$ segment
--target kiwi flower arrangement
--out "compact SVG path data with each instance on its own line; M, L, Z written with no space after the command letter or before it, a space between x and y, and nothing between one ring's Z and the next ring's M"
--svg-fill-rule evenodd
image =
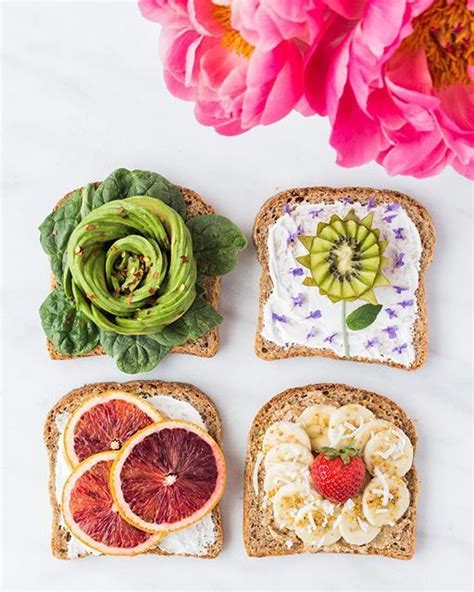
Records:
M391 174L402 174L421 178L435 175L449 165L468 178L474 178L474 118L465 115L474 111L474 0L336 0L138 0L142 14L161 25L161 53L167 87L175 97L194 102L196 120L226 135L241 134L258 125L270 125L295 110L307 117L316 114L329 117L331 128L330 143L336 151L338 164L349 168L375 160Z
M350 357L347 329L361 330L373 323L382 308L378 303L374 289L378 287L389 286L390 282L383 272L383 268L389 261L383 255L388 243L380 238L380 230L372 227L373 212L359 220L353 209L343 219L337 215L333 215L328 223L318 222L316 236L299 236L300 241L309 254L297 257L298 262L310 271L310 276L303 281L304 285L317 287L321 295L326 296L334 303L341 302L342 332L345 357ZM346 316L346 302L361 300L368 302Z
M101 345L106 353L116 358L118 367L127 374L148 371L155 367L173 347L199 338L222 321L222 317L203 297L203 278L224 275L236 265L237 252L246 247L246 239L238 228L224 216L209 214L186 218L186 204L179 188L156 173L136 170L118 169L100 184L90 184L76 191L43 221L40 227L40 238L43 249L48 254L56 284L41 306L40 315L45 334L59 352L66 355L85 355Z

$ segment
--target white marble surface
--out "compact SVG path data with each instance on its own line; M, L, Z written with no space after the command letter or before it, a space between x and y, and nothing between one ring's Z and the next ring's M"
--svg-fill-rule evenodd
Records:
M470 184L450 170L428 181L389 177L376 165L352 170L337 168L332 150L327 146L328 128L325 121L292 116L268 129L258 129L239 138L225 139L194 122L191 105L175 100L164 89L157 54L158 27L140 17L135 3L63 2L3 3L3 97L4 101L3 272L4 337L3 428L3 582L6 589L104 590L119 589L229 589L435 590L470 589L471 459L471 421L472 198ZM48 360L36 311L48 289L48 263L39 246L37 227L59 197L68 190L102 177L121 165L160 171L174 181L194 188L243 227L249 237L258 205L281 188L313 184L386 186L410 193L429 208L438 231L437 254L427 277L430 327L430 359L425 367L415 372L325 359L295 359L270 363L259 360L253 352L259 270L253 247L249 247L236 270L223 281L221 347L217 357L208 360L176 355L168 357L149 377L193 382L214 398L223 416L229 473L227 492L223 504L226 547L217 561L143 557L131 559L104 558L61 563L49 551L50 514L47 490L48 467L42 441L43 421L48 410L63 393L85 382L126 379L110 359L100 358L62 363ZM341 381L389 395L416 419L420 438L417 463L421 476L417 554L413 561L404 563L382 558L342 556L299 556L261 560L247 558L242 541L242 476L247 430L258 408L271 396L288 387L318 381Z

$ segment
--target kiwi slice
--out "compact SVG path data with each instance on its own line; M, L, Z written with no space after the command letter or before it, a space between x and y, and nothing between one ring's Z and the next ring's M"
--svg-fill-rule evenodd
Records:
M364 300L373 304L377 304L374 288L391 285L382 270L388 261L383 255L388 243L380 238L380 229L372 228L373 212L360 220L353 209L343 219L337 215L333 215L328 223L319 222L315 236L300 236L299 239L309 253L297 258L300 264L308 269L312 274L303 281L305 285L318 287L320 294L329 297L333 302L344 301Z

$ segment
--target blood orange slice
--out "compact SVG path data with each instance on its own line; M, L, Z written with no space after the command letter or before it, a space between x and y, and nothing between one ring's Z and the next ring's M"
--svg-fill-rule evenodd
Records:
M162 420L163 418L153 406L144 399L129 393L118 391L108 391L92 397L84 402L71 416L64 432L64 447L65 455L69 465L73 468L86 458L99 452L120 449L125 441L138 431L151 424Z
M125 521L118 512L109 489L110 470L118 452L106 451L91 456L77 466L68 478L63 488L62 501L62 510L65 523L72 533L84 544L91 548L104 554L115 555L135 555L143 552L154 546L162 539L163 535L152 535L139 529Z
M119 511L125 520L143 530L153 533L180 530L199 520L215 506L223 495L225 484L225 460L218 445L209 434L191 422L177 420L158 423L145 428L133 436L124 446L117 456L111 471L111 491Z

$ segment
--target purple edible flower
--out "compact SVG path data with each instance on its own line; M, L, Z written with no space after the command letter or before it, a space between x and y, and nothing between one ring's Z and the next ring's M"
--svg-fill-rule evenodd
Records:
M396 255L396 256L394 264L395 268L403 267L405 265L404 258L405 254L402 252Z
M413 306L414 302L414 300L412 299L407 299L409 300L404 300L400 302L396 303L403 308L405 308Z
M285 315L278 315L278 314L273 312L272 315L272 320L284 323L288 322L287 321L287 319Z
M351 204L352 202L349 196L345 196L342 201L344 203L342 204L348 205L346 204Z
M367 204L366 203L367 210L370 210L376 207L376 202L375 198L372 197L368 199Z
M394 325L393 326L389 326L383 329L383 331L387 333L388 337L391 339L393 339L397 337L398 326Z
M395 217L396 219L397 214L393 214L391 215L385 216L383 219L384 222L390 223L392 222Z
M331 335L327 336L324 340L324 342L333 343L334 338L339 334L336 332Z
M368 340L365 345L366 348L369 349L373 347L377 344L378 344L378 340L376 336L375 338L371 339Z
M293 233L290 232L287 240L287 244L288 246L291 244L296 242L298 236L299 236L304 233L303 232L303 228L301 224L297 226L297 230Z
M316 327L313 326L308 333L306 337L308 339L315 337L317 333L317 331Z
M399 206L399 204L395 202L391 202L393 203L388 204L385 210L386 213L396 211L394 210L398 210Z
M407 343L403 343L403 344L394 348L393 348L392 352L395 353L401 354L407 347Z
M319 208L321 209L311 210L310 213L311 217L314 219L318 217L321 212L322 212L324 208Z
M286 203L284 206L284 213L289 214L292 212L292 208L290 203Z
M304 294L302 293L298 293L297 296L293 297L291 297L293 302L293 306L298 306L298 307L302 306L302 305L304 301Z
M398 316L395 310L391 308L386 308L385 311L388 315L389 319L392 319L397 317Z
M396 240L403 240L406 238L404 234L404 228L395 228L397 229L393 229L393 230L395 237Z
M318 308L317 310L310 311L309 315L305 318L310 319L318 319L322 317L321 312Z
M397 294L401 294L403 292L408 290L408 288L406 287L404 287L393 285L393 289L395 290Z
M301 268L294 268L290 270L290 273L295 277L301 276L304 275L304 270Z

